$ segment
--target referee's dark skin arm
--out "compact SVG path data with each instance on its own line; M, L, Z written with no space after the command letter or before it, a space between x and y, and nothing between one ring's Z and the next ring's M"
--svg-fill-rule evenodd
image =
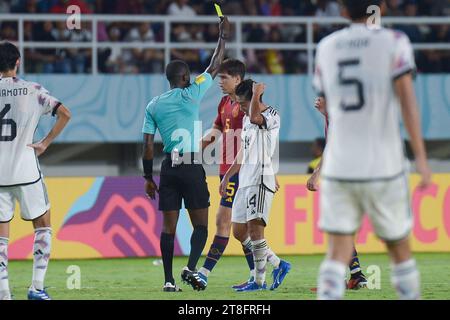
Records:
M144 138L143 157L144 160L153 160L154 154L154 135L152 134L144 134ZM158 192L158 188L156 184L153 179L152 175L145 177L146 181L146 187L145 185L147 195L152 199L155 200L155 193Z
M225 53L225 41L229 38L230 28L230 24L227 17L222 17L219 26L219 38L217 46L211 59L210 65L207 67L206 71L211 75L213 79L217 76L220 66L223 61Z

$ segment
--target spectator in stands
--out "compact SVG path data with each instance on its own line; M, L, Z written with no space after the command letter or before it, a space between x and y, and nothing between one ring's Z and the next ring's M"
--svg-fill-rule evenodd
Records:
M88 61L92 55L92 51L88 49L76 49L70 48L68 51L71 62L72 69L74 73L84 73L87 71ZM92 36L91 25L87 22L83 22L80 29L71 30L69 34L69 41L76 42L88 42L92 41Z
M138 49L131 49L133 56L137 58L137 67L140 73L163 72L163 66L164 54L160 50L150 49L146 49L142 50ZM155 42L155 37L150 23L141 23L139 27L131 29L129 33L126 38L126 41L133 42Z
M7 13L11 12L11 5L9 0L0 0L0 12L3 13Z
M25 3L25 9L26 13L30 13L31 14L40 12L38 11L37 0L27 0Z
M14 22L3 22L2 24L1 22L0 38L1 40L16 41L18 40L17 29L16 25L18 24Z
M145 10L145 1L143 0L129 0L125 1L121 0L118 0L116 6L116 10L115 10L117 14L142 14L146 13Z
M402 31L410 38L411 42L421 42L423 37L421 32L417 24L403 24L394 26L397 29ZM407 17L413 17L417 16L418 7L417 2L417 0L406 0L404 4L404 15Z
M171 41L176 42L187 42L192 41L192 37L185 24L172 24L171 35Z
M99 64L99 71L105 73L115 73L119 72L121 59L120 60L121 53L121 49L117 47L110 48L99 51L100 55ZM121 42L121 33L120 29L115 25L110 26L108 33L109 42Z
M283 53L279 50L269 49L265 51L265 63L267 71L271 74L284 74L285 72L283 57ZM277 28L272 28L269 33L268 42L277 43L283 42L280 30Z
M282 8L280 2L280 0L259 0L260 4L260 10L263 16L281 16L282 12Z
M402 3L402 0L387 0L386 2L387 6L387 10L386 15L389 16L401 16L403 15L403 11L401 7Z
M329 0L317 0L317 9L315 13L315 17L340 17L340 10L339 6L336 2ZM332 26L327 26L313 25L316 42L319 41L323 38L337 29L336 27Z
M450 1L448 0L420 0L418 4L419 8L418 9L418 15L421 16L450 16Z
M339 17L340 15L340 10L339 6L335 1L329 0L317 0L317 9L315 13L316 18L317 17Z
M92 10L86 2L87 1L81 0L57 0L56 4L51 7L50 9L50 13L59 14L66 14L67 12L67 8L73 5L77 6L80 8L80 12L84 14L88 14L92 13Z
M126 38L126 41L131 42L137 41L144 42L154 42L155 38L155 36L152 29L151 24L149 23L144 22L139 25L139 27L132 28L128 34Z
M45 73L71 73L70 65L70 61L68 62L66 54L63 50L47 48L42 49L36 49L34 53L34 59L40 62L41 66L37 66L38 71L41 68L40 72ZM43 42L53 42L58 40L55 37L54 27L52 21L45 21L38 29L35 35L35 40Z
M193 8L188 5L188 0L176 0L169 5L167 13L170 15L177 16L194 16L197 14L196 13Z
M296 15L305 16L312 16L315 14L316 10L317 7L312 3L315 0L304 0L302 1L292 1L294 2L293 7L296 11ZM284 3L282 7L285 7Z

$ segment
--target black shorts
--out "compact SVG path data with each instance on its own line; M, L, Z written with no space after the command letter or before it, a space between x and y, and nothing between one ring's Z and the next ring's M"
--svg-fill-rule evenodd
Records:
M176 211L181 209L182 205L182 200L184 200L184 205L186 209L202 209L210 207L210 196L207 185L206 178L206 174L202 164L181 164L175 167L172 167L172 163L170 159L167 158L162 161L159 191L159 210L164 211Z

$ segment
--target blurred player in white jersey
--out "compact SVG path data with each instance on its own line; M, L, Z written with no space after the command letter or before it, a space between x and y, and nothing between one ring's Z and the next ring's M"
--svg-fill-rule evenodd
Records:
M30 82L17 78L17 71L20 61L20 54L16 46L8 42L1 42L0 47L0 300L11 300L8 278L8 257L9 223L13 218L16 200L20 205L22 219L32 221L35 232L33 251L34 260L32 282L28 292L28 300L51 300L44 287L44 280L49 260L51 243L50 204L37 157L41 155L64 128L70 119L70 112L64 106L39 84ZM33 138L41 115L48 115L57 116L57 120L53 128L43 140L33 144Z
M233 229L246 230L250 235L255 267L255 281L235 291L252 291L266 289L265 277L267 260L273 265L273 283L269 289L273 290L280 286L291 267L289 263L278 258L267 245L264 235L264 230L268 222L271 207L274 194L278 189L272 162L278 139L280 126L280 117L275 109L262 103L262 97L265 87L262 83L257 84L250 78L240 83L236 88L237 100L245 114L243 121L241 148L237 155L233 164L226 173L221 182L220 189L221 196L226 196L229 179L239 172L239 187L232 208L232 217Z
M415 68L413 49L407 36L401 32L368 25L368 7L372 5L384 6L383 0L343 0L343 14L352 20L351 26L336 32L321 41L317 48L314 85L320 96L324 96L330 121L327 143L323 160L320 228L329 234L329 247L327 256L320 268L318 283L318 299L342 299L345 291L344 281L345 272L352 255L354 235L359 229L364 213L368 214L376 233L386 244L392 264L391 282L396 289L400 299L420 299L420 276L410 250L409 237L413 222L410 208L407 178L407 168L400 131L400 112L402 112L405 126L409 134L418 172L421 176L420 188L428 186L431 181L431 173L427 161L425 148L421 132L420 120L413 85L413 75Z

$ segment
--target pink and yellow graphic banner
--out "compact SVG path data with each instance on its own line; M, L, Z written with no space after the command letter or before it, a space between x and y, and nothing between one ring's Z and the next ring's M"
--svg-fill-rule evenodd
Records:
M95 177L93 178L50 178L46 179L52 209L53 245L52 255L53 259L160 256L159 239L162 223L162 214L158 209L157 202L147 198L144 192L143 178L137 177ZM281 254L303 254L324 253L326 249L326 236L317 229L317 223L320 216L319 191L315 193L307 191L305 184L308 176L279 176L280 190L275 196L272 208L270 223L266 230L266 236L273 250ZM435 174L432 186L422 191L417 189L418 176L413 175L410 179L411 203L415 225L411 236L413 250L424 252L450 252L450 174ZM9 254L11 259L26 259L32 257L33 230L30 222L21 221L18 210L12 223ZM356 245L359 252L385 252L384 244L375 237L369 221L365 219L361 229L356 238ZM175 255L188 255L190 248L189 241L192 229L185 210L181 211L175 244ZM215 231L215 216L220 199L218 194L219 178L212 176L207 178L211 197L211 204L209 216L209 238L207 249ZM241 255L242 251L240 244L232 239L225 253L231 255Z

